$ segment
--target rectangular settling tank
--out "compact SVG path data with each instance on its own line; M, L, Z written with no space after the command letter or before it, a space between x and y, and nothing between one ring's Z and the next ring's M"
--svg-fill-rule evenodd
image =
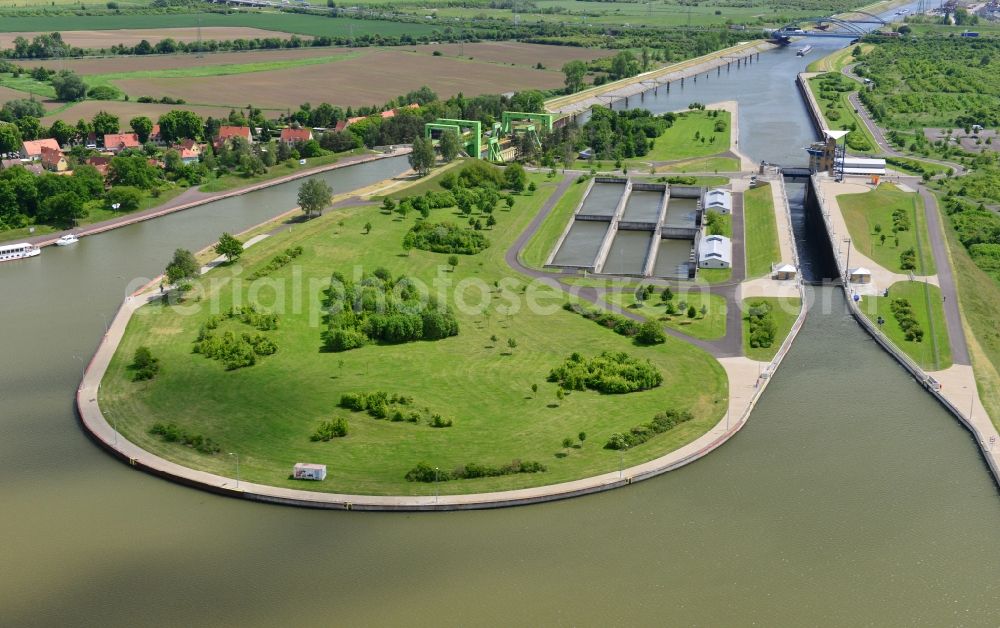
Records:
M668 201L665 221L664 224L668 226L681 227L696 227L696 215L698 204L698 200L693 198L685 198L671 197Z
M649 247L654 233L650 231L641 231L619 230L615 236L602 271L605 274L642 275Z
M657 277L688 277L688 265L693 245L692 240L674 239L665 239L661 239L654 266L653 275Z
M582 206L578 213L581 215L594 216L606 216L609 218L613 216L619 202L626 188L625 184L601 183L595 182L584 201Z
M551 263L558 266L593 266L599 248L611 223L602 221L575 220Z
M636 222L657 223L659 216L659 211L663 195L662 191L637 190L633 189L630 195L623 213L622 220L629 222Z

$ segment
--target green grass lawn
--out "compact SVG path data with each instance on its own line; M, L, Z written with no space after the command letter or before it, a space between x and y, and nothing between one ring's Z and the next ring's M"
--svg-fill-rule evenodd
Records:
M924 369L932 371L948 368L952 365L949 341L944 316L941 292L937 286L920 282L903 281L894 284L889 288L889 297L864 297L860 304L861 310L872 322L877 322L879 315L885 320L882 330L895 344ZM925 334L921 342L906 340L904 334L890 308L892 299L908 299L915 317Z
M696 276L698 281L708 284L718 284L725 283L731 280L732 274L732 268L724 269L699 268Z
M772 263L781 261L781 257L772 192L770 184L763 184L744 193L744 215L747 277L751 278L770 274Z
M661 166L656 169L657 173L678 173L703 172L739 172L741 169L741 165L738 159L730 157L708 157Z
M730 113L726 111L695 111L681 112L672 126L662 135L654 140L653 148L641 160L646 161L663 161L684 160L709 156L728 151L730 147ZM723 129L715 131L716 121L723 121ZM710 115L715 113L717 117Z
M528 267L540 269L545 263L566 227L568 221L581 201L588 185L587 181L573 183L558 201L532 238L520 253L521 262Z
M341 158L347 155L361 154L369 151L362 149L338 153L334 153L306 159L306 165L300 165L298 161L292 160L273 166L264 174L248 177L235 173L228 173L211 178L198 189L203 192L218 192L248 186L292 174L298 171L336 163Z
M888 270L899 273L912 272L916 275L931 275L936 272L926 228L923 204L917 193L903 192L891 184L882 184L876 189L865 193L841 195L837 198L855 248ZM892 213L901 207L909 218L910 230L898 232L899 244L897 247L892 231L893 225ZM901 268L900 253L912 247L916 252L916 270L906 271ZM887 236L884 245L876 232L876 225L880 225L883 234Z
M958 239L954 230L950 225L945 228L959 294L959 299L966 326L966 335L980 397L995 426L1000 427L1000 330L997 325L997 314L1000 310L1000 284L976 265ZM950 223L951 218L945 215L944 220Z
M801 299L797 297L756 297L743 300L744 313L752 303L764 302L771 306L771 311L775 322L776 332L774 342L770 347L751 348L749 341L749 326L747 317L743 315L743 337L744 353L748 358L759 361L769 361L774 358L782 343L787 336L798 315L801 305Z
M116 417L119 429L133 442L179 463L227 475L234 473L231 457L205 454L162 441L147 433L154 421L169 421L219 442L223 452L239 452L241 477L248 481L315 490L379 494L432 494L434 485L406 482L403 475L420 461L449 470L468 462L503 464L515 459L541 462L549 467L545 473L448 482L440 487L441 493L466 493L555 483L619 468L619 452L602 449L610 434L650 420L655 413L673 407L692 409L697 419L625 453L625 465L649 460L696 439L722 417L728 396L726 373L709 354L672 337L664 344L645 348L560 307L567 296L560 293L520 296L524 280L504 266L503 255L557 185L539 175L531 175L540 187L534 196L518 196L514 210L497 209L498 227L485 232L493 244L477 256L463 256L453 273L447 269L445 254L401 250L402 237L416 219L382 215L376 205L335 211L254 245L239 264L243 278L290 245L302 244L305 252L291 264L271 274L265 284L287 286L298 277L305 289L298 310L289 287L278 331L266 332L280 348L253 367L226 373L218 362L191 353L192 344L216 297L223 311L237 298L248 299L250 287L233 285L235 267L222 266L198 281L189 301L194 313L153 305L136 314L102 384L101 404ZM351 276L359 267L370 271L379 266L420 279L437 293L443 283L468 285L465 291L443 288L447 302L455 308L461 329L459 336L435 342L369 346L344 353L320 353L320 311L311 303L335 270ZM548 373L575 350L589 356L604 350L624 351L652 361L664 375L663 386L623 397L578 391L557 402L555 385L545 381ZM414 396L416 404L455 420L451 429L382 421L336 408L341 393L377 390ZM148 345L163 367L152 382L129 382L126 367L139 345ZM343 416L349 421L350 435L324 444L308 441L319 421ZM328 464L329 476L326 482L305 484L288 479L293 463L304 461ZM563 449L561 441L582 431L588 436L580 449ZM452 208L434 211L431 220L459 220ZM489 299L485 314L456 307L459 295L468 309ZM263 287L260 298L265 305L275 292L274 287ZM511 301L522 305L515 312L503 313ZM518 341L513 352L506 347L508 337ZM489 293L499 280L504 294ZM366 221L373 225L370 235L363 234ZM549 309L529 306L529 298Z
M606 299L622 308L626 308L648 319L659 320L669 327L691 336L706 340L714 340L724 337L726 333L726 317L727 305L724 297L699 290L683 290L675 286L672 302L677 309L684 304L684 311L673 315L666 314L666 304L661 301L659 291L641 305L637 305L634 289L608 293ZM697 310L696 318L688 318L686 310L692 304ZM704 305L706 312L703 316L700 311Z

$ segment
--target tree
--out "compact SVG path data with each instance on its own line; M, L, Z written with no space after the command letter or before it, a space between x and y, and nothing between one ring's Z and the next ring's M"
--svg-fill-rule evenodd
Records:
M486 221L486 226L491 229L497 224L496 218L491 214L492 215L489 215Z
M366 222L364 226L364 232L366 235L370 233L372 229L372 225L371 222Z
M145 144L149 139L154 125L151 119L145 116L138 116L131 119L129 123L132 129L138 137L140 143Z
M697 315L697 311L694 305L690 305L687 310L687 317L692 319L696 317Z
M298 194L298 203L308 219L314 214L321 215L323 211L330 203L332 198L333 190L324 180L318 179L310 179L301 184Z
M41 102L33 99L15 99L6 102L0 110L0 120L9 121L13 121L25 116L40 118L45 115L45 110Z
M852 50L851 55L852 57L857 58L861 56L862 54L862 50L860 46L856 45Z
M110 159L108 175L111 182L118 185L125 185L145 189L151 188L160 175L159 169L149 163L146 157L140 154L133 155L120 155Z
M503 173L504 179L504 186L518 193L523 192L527 184L527 173L521 164L515 162L506 166Z
M396 204L391 197L386 196L383 200L382 207L382 211L387 214L391 214L396 208Z
M557 403L562 402L565 396L565 391L561 386L556 388L556 393ZM572 446L573 442L571 438L565 438L563 441L563 446L567 448Z
M141 346L136 349L131 367L133 371L132 381L139 381L152 379L158 371L160 367L158 358L154 358L149 348L145 346Z
M533 181L528 184L527 190L532 193L533 193L537 190L537 186L535 182Z
M587 436L585 432L581 431L578 435L578 438L581 443L585 441Z
M198 139L202 137L204 126L202 118L193 112L185 110L172 110L159 117L160 133L163 142L172 142L184 139Z
M229 262L237 261L243 252L243 245L241 241L225 231L221 236L217 244L214 249L217 254L225 256Z
M22 143L20 131L15 124L7 123L0 123L0 153L7 153L19 151Z
M26 116L16 120L15 123L20 133L22 140L35 140L40 138L43 130L39 119L31 116Z
M412 168L422 176L426 175L435 164L435 157L434 148L431 140L419 136L414 139L412 146L412 150L409 156L409 162Z
M587 71L587 64L580 60L573 60L565 64L562 68L565 78L564 82L569 93L574 93L582 88L585 75Z
M72 126L61 120L56 120L51 126L48 131L49 137L53 138L62 146L64 146L70 142L76 134L76 129Z
M531 386L532 393L533 397L537 395L538 388L538 384L534 382Z
M75 225L77 220L87 215L87 211L84 207L83 200L75 192L64 192L47 197L42 203L40 218L53 225L67 227Z
M118 116L109 113L102 110L95 115L92 121L93 130L96 135L101 136L118 133L120 129Z
M165 272L167 280L170 284L176 284L184 280L196 277L200 272L200 267L192 253L188 249L175 249L173 257L166 267Z
M641 68L639 62L631 51L623 50L615 55L611 62L610 79L616 80L633 76L639 72Z
M507 342L507 346L509 347L511 353L513 353L513 350L517 347L518 343L517 342L514 338L508 338Z
M442 158L446 162L451 162L457 157L460 149L460 143L457 134L452 131L445 131L440 138L439 146Z
M142 194L139 189L129 186L114 186L105 195L106 205L110 208L117 204L118 206L114 211L129 212L134 211L140 206L142 198Z
M672 300L674 295L670 287L667 285L661 293L661 301L668 302Z
M74 101L83 100L86 95L87 87L79 75L69 70L63 70L50 79L54 88L58 99L64 101Z
M459 263L459 259L457 255L450 255L447 260L448 263L451 267L451 271L454 272L456 267Z
M700 309L699 311L702 317L706 317L708 310L707 305L703 304Z

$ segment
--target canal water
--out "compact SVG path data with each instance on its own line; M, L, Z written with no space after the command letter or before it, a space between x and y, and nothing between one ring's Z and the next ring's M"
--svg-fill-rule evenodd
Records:
M410 514L327 512L246 503L178 486L135 471L103 454L79 430L71 404L80 373L131 279L156 274L175 247L195 248L294 205L297 184L271 189L268 204L257 193L86 239L75 247L46 250L38 260L0 265L0 347L0 490L4 516L0 518L0 626L530 625L854 625L996 626L1000 610L1000 497L968 434L861 331L845 311L840 291L819 287L806 325L747 426L737 437L703 460L654 480L600 495L531 507L475 512ZM772 82L786 90L763 119L750 116L761 90L726 92L747 104L741 126L766 128L768 118L787 122L802 114L783 52L761 54L760 86ZM336 175L335 190L361 186L404 168L398 160L355 167ZM751 157L779 161L778 140L765 141ZM809 139L790 131L782 139L797 148Z

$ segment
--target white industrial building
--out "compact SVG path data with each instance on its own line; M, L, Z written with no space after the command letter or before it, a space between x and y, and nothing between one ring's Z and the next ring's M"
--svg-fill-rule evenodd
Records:
M846 155L842 161L842 171L844 175L851 175L870 176L875 175L884 176L886 172L886 159L864 158Z
M705 195L705 201L704 203L705 211L715 211L721 214L726 215L732 213L732 193L728 190L720 188L716 188L708 191Z
M698 264L700 268L732 268L732 244L730 239L724 236L718 235L710 235L701 239L698 256Z
M326 465L306 463L295 463L293 470L293 478L303 480L316 480L320 481L325 480L327 473Z

